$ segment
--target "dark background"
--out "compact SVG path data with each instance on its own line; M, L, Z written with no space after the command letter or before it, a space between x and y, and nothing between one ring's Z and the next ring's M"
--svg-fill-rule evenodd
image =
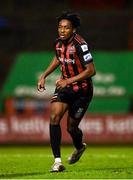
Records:
M13 0L1 0L0 3L0 89L2 88L3 84L8 73L14 61L16 54L20 52L28 51L53 51L53 47L54 41L57 35L57 26L56 17L61 14L62 10L67 10L69 9L77 12L81 14L82 24L80 30L81 35L87 40L90 46L93 51L103 50L108 51L133 51L133 0L55 0Z

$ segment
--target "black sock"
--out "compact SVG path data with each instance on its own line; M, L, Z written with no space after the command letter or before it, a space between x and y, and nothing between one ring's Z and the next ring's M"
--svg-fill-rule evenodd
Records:
M76 149L81 149L83 146L82 139L83 135L82 131L78 128L78 130L73 132L70 132L71 138L72 136L73 143Z
M56 158L61 156L60 150L61 138L61 130L60 125L51 125L50 123L50 141L54 157Z

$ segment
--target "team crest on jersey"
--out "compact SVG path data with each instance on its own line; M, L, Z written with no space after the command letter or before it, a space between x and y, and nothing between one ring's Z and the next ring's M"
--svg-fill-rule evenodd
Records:
M74 54L75 50L75 47L74 46L70 46L72 47L68 48L69 54Z
M81 46L83 52L87 51L88 50L88 46L85 44Z

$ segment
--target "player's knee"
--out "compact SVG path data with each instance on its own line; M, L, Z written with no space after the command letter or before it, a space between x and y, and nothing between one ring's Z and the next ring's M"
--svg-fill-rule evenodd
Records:
M50 124L56 125L59 124L61 118L60 115L56 114L51 114L50 119Z

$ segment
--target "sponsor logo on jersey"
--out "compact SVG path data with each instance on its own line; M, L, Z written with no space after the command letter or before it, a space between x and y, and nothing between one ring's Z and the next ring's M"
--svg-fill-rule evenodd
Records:
M56 48L56 50L58 50L62 51L62 48Z
M90 53L87 53L87 54L83 56L84 60L84 61L88 61L92 59L92 57Z
M83 52L87 51L88 50L88 46L85 44L81 46Z
M59 58L59 61L64 64L66 63L69 64L75 64L75 59L71 59L63 58Z

